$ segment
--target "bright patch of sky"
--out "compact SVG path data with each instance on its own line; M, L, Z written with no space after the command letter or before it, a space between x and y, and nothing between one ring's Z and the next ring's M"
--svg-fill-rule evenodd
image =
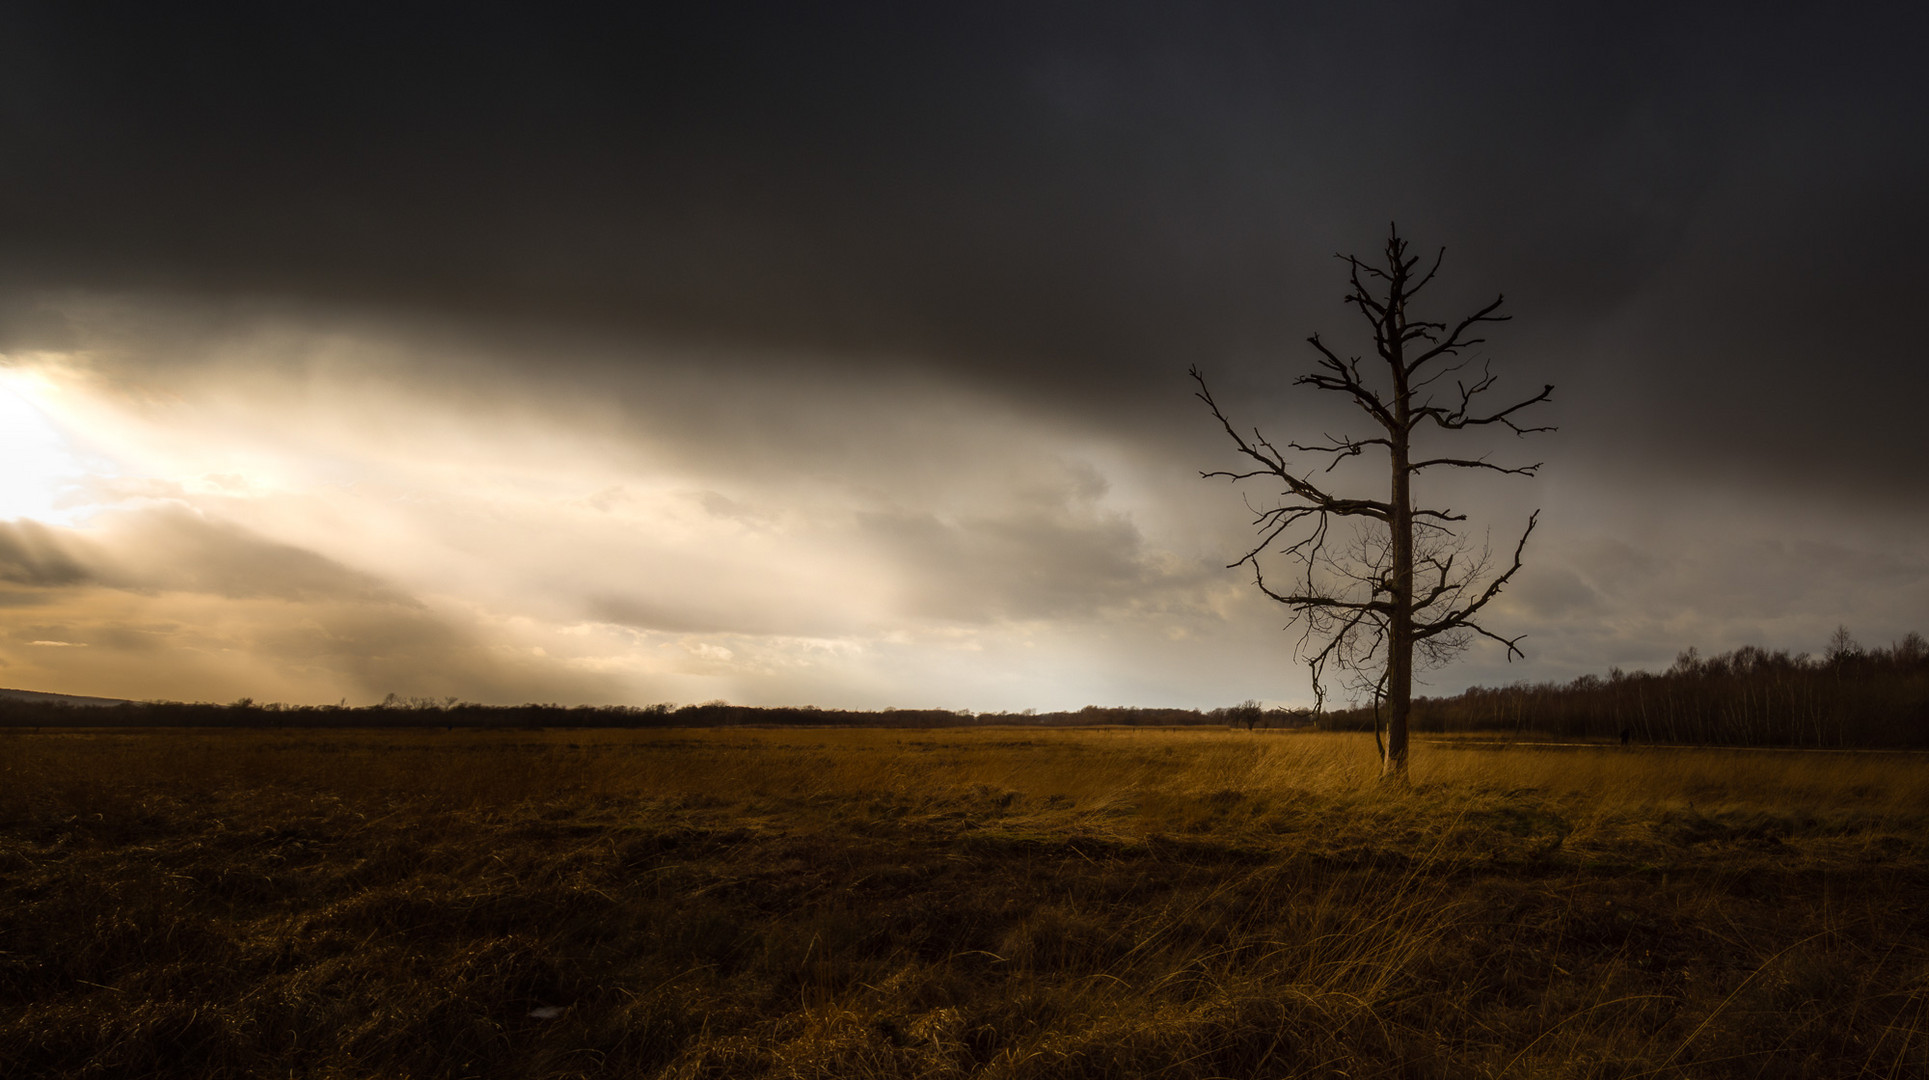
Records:
M77 447L72 433L58 411L63 399L58 384L31 368L0 366L0 473L0 520L25 518L52 524L73 524L83 520L94 507L85 495L88 479L110 477L118 471L113 462L97 454L87 454Z

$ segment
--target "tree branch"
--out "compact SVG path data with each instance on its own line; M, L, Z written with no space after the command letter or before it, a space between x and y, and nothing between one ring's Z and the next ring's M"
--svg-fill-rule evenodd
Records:
M1509 645L1509 658L1519 653L1514 642L1488 632L1473 621L1473 617L1500 593L1502 589L1521 568L1524 546L1537 524L1539 511L1530 514L1530 519L1517 544L1510 567L1488 584L1480 596L1462 608L1451 610L1440 618L1426 623L1416 622L1414 628L1415 641L1424 640L1457 628L1465 628Z
M1346 499L1335 496L1290 471L1284 459L1255 431L1253 442L1248 442L1231 423L1214 401L1202 372L1194 366L1189 373L1201 389L1195 396L1206 403L1214 416L1233 440L1240 453L1261 467L1252 471L1242 472L1219 470L1201 472L1202 478L1226 478L1235 482L1257 476L1269 476L1286 484L1289 494L1317 510L1344 516L1366 516L1384 520L1390 515L1388 503L1369 499Z
M1328 434L1324 436L1330 443L1325 446L1302 445L1296 442L1287 444L1289 449L1303 453L1330 454L1334 456L1322 472L1330 472L1347 458L1359 456L1367 447L1376 445L1391 448L1392 444L1389 439L1377 437L1357 440L1338 437Z
M1535 476L1544 462L1520 467L1505 467L1488 462L1484 459L1469 459L1435 458L1413 463L1408 466L1409 471L1417 473L1423 469L1436 466L1450 466L1475 469L1485 469L1511 475Z
M1392 411L1371 389L1365 386L1358 373L1357 358L1350 363L1343 361L1322 342L1317 333L1307 339L1321 355L1323 365L1335 373L1335 377L1312 374L1304 375L1295 380L1295 385L1311 385L1321 389L1348 393L1366 411L1391 432L1396 426Z
M1492 314L1504 304L1504 293L1485 307L1461 320L1445 338L1406 364L1405 374L1410 375L1429 362L1443 355L1455 355L1461 350L1485 342L1482 338L1463 339L1462 335L1471 328L1482 323L1510 321L1512 317Z
M1549 383L1537 394L1496 412L1483 416L1470 416L1471 401L1494 385L1497 378L1488 372L1470 388L1463 383L1457 384L1460 401L1452 410L1430 404L1411 410L1411 426L1416 426L1424 419L1432 419L1441 429L1454 430L1500 423L1519 435L1557 430L1551 426L1521 427L1510 418L1513 414L1532 405L1550 400L1554 387Z

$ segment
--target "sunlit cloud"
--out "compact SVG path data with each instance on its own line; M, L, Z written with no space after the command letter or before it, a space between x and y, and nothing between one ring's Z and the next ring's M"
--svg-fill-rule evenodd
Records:
M1198 478L1226 447L1091 423L902 365L855 382L821 357L523 341L506 345L416 326L275 311L183 331L137 300L74 302L72 349L9 357L0 386L18 447L11 520L0 521L0 598L11 618L0 640L0 685L109 696L371 702L388 695L572 703L687 701L1003 709L1309 700L1284 613L1227 566L1251 543L1251 512L1232 488ZM1840 543L1834 519L1792 524L1769 500L1717 505L1693 485L1564 471L1556 461L1549 481L1429 489L1507 543L1533 506L1547 510L1522 574L1494 611L1530 652L1523 665L1481 649L1427 680L1426 691L1666 662L1686 645L1802 648L1841 620L1882 641L1929 601L1929 577L1902 527L1887 541L1869 518ZM1254 422L1289 423L1292 415L1253 401ZM1183 428L1188 400L1175 392L1171 428Z
M62 474L84 517L31 517L0 539L0 571L38 592L15 603L36 610L36 640L67 640L121 664L114 693L179 696L197 678L206 696L378 699L386 693L581 701L730 700L1007 708L1105 700L1121 637L1164 650L1225 618L1226 583L1210 559L1175 551L1140 525L1160 512L1120 446L927 379L895 379L862 395L802 377L716 388L688 380L675 358L644 357L565 383L504 376L446 339L347 335L273 323L159 355L130 346L36 357L32 385L61 400L60 425L111 467ZM45 660L29 649L16 667L76 682L85 665ZM184 653L168 678L142 659Z

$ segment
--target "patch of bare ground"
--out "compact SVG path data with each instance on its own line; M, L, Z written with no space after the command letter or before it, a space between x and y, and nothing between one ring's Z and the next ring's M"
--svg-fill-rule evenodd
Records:
M1419 748L1410 790L1380 788L1369 743L1352 736L1206 732L949 730L432 733L179 732L0 735L0 1072L12 1076L581 1077L1777 1077L1929 1075L1929 761L1901 756Z

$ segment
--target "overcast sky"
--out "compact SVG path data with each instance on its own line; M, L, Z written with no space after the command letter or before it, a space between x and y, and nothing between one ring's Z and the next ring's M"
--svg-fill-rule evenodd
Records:
M495 6L8 4L0 23L0 686L142 698L369 703L388 693L510 703L730 702L997 709L1311 701L1282 611L1226 566L1252 542L1250 511L1277 493L1199 479L1233 458L1185 377L1198 364L1238 420L1285 440L1359 428L1341 406L1291 382L1311 366L1310 332L1351 353L1369 349L1335 253L1375 254L1393 220L1419 250L1447 249L1431 312L1458 317L1504 292L1512 316L1481 347L1507 394L1556 384L1548 434L1478 449L1545 466L1538 478L1470 477L1418 492L1471 513L1473 538L1510 546L1532 509L1543 510L1522 570L1488 625L1523 639L1524 662L1478 645L1420 691L1667 665L1683 647L1818 650L1839 623L1870 645L1929 628L1929 496L1922 411L1929 379L1919 315L1929 278L1929 98L1917 5L1846 5L1791 18L1753 5L1255 4L653 5L620 15Z

